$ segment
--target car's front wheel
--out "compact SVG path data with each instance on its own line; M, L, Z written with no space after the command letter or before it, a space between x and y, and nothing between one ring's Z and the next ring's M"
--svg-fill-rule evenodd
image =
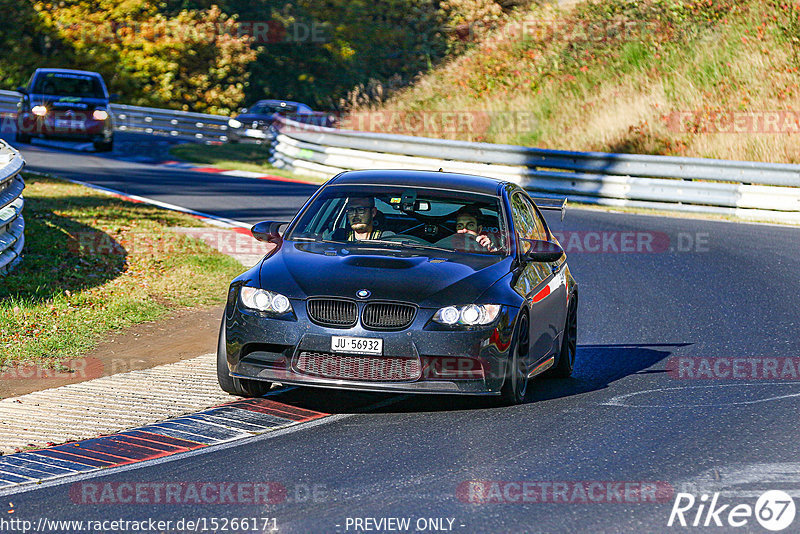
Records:
M507 366L507 370L505 380L501 390L501 403L505 405L513 405L522 403L526 394L528 382L527 369L527 357L529 345L529 324L527 314L523 314L520 318L514 336L514 341L512 345L510 359Z
M223 318L219 336L216 362L218 383L223 391L232 395L247 397L260 397L266 394L271 388L271 382L236 378L230 376L227 361L227 354L225 332L225 319Z
M31 141L31 137L29 134L21 133L18 128L15 137L16 141L22 143L30 143Z
M109 152L113 151L113 139L108 141L94 142L93 144L96 152Z

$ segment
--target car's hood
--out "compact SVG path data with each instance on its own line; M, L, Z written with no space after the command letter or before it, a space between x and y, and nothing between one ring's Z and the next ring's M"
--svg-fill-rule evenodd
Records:
M471 303L487 290L486 289L508 272L511 259L488 255L466 254L408 249L394 251L376 247L372 248L324 243L302 243L286 242L280 249L261 263L260 284L262 288L277 291L291 298L305 298L313 296L337 296L356 298L356 292L364 288L372 293L370 299L386 299L412 302L424 307L439 307L451 304Z
M29 97L31 106L40 105L45 105L48 109L57 110L92 111L97 108L106 108L109 100L100 98L65 97L32 93Z

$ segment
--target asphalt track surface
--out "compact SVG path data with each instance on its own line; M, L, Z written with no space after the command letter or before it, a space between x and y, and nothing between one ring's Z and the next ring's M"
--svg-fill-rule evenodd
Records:
M751 363L799 356L800 228L659 217L573 209L563 223L550 217L551 228L574 241L565 243L571 268L580 285L578 356L574 376L566 380L535 380L523 406L498 408L481 399L438 396L402 396L361 394L300 388L276 395L275 400L337 415L289 431L101 475L84 482L276 482L286 488L286 497L271 505L145 504L100 505L76 504L70 494L73 480L12 495L15 519L152 519L274 517L280 532L329 532L388 531L353 527L353 518L410 518L413 532L418 518L451 518L453 532L666 532L675 493L657 502L496 502L522 500L514 485L502 484L509 495L475 504L458 491L471 481L567 483L569 488L592 482L656 482L674 492L721 493L719 504L754 504L762 491L778 489L800 497L799 381L760 376L736 379L679 379L667 371L668 362L680 357L751 359ZM120 157L160 158L151 138L127 135L115 154L105 156L26 145L21 147L30 169L44 171L242 221L290 217L315 187L166 169ZM625 231L656 245L633 252L617 252ZM720 516L724 526L714 531L766 532L752 516L741 529L727 525L727 511ZM581 252L582 246L599 244L600 252ZM786 531L800 530L800 517ZM698 506L685 514L691 523ZM703 527L688 527L675 530L702 531ZM559 500L545 490L545 500Z

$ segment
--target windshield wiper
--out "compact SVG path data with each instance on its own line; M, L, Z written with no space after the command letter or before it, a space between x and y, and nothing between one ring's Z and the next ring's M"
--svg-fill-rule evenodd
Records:
M287 240L291 241L304 242L323 243L342 244L346 244L346 242L339 241L327 240L319 238L301 237L293 237Z
M413 241L407 240L400 241L392 240L358 240L347 244L358 243L380 244L389 245L398 245L404 248L408 248L425 249L452 252L454 250L432 245L425 245Z

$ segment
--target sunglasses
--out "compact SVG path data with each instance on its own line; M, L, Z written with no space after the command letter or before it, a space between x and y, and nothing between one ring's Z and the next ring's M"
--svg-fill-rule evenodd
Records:
M372 208L368 207L350 207L345 210L349 214L354 214L363 215L369 212Z

